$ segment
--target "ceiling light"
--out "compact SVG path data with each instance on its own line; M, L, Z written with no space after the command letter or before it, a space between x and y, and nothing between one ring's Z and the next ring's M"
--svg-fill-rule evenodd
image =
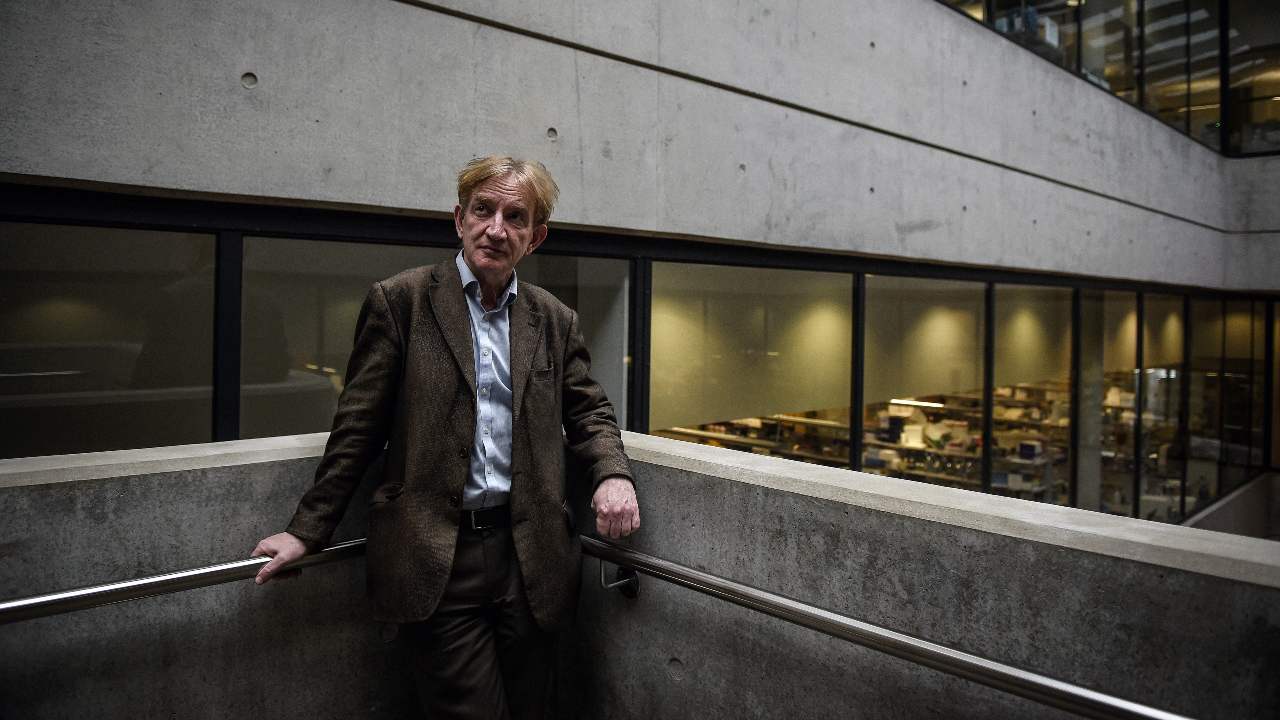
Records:
M920 401L912 399L901 399L895 398L890 401L893 405L894 404L920 407L937 408L944 408L945 404L934 402Z

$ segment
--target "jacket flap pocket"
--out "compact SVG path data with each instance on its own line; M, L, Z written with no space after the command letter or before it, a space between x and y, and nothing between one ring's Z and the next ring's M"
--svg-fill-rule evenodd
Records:
M380 504L394 499L402 494L404 488L402 483L390 483L379 486L374 492L369 504Z

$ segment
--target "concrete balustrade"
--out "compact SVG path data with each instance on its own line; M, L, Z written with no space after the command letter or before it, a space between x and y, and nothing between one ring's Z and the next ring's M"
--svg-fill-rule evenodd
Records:
M640 484L643 527L631 543L639 550L874 623L1196 718L1271 718L1280 703L1280 543L995 497L632 434L625 437ZM413 703L398 663L393 630L370 622L363 595L362 561L309 568L300 579L260 588L241 582L0 627L0 717L267 717L276 718L401 717ZM596 560L586 557L578 629L564 641L560 715L587 718L773 717L1053 717L1045 708L647 578L636 601L598 588ZM281 528L310 480L326 435L318 434L169 448L0 461L0 597L27 595L243 557L260 537ZM363 535L364 497L354 499L338 539Z

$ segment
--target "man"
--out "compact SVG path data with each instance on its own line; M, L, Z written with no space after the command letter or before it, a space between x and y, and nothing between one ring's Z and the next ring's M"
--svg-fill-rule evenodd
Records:
M543 717L551 687L553 632L569 622L576 599L581 550L569 520L562 468L565 444L593 483L597 531L616 539L639 528L638 506L611 405L588 373L589 361L575 314L541 288L518 282L514 267L542 244L559 190L542 164L494 156L471 161L459 174L455 226L463 248L452 261L407 271L373 285L361 310L344 388L314 486L306 493L286 531L262 540L253 553L273 557L258 573L257 583L267 582L289 563L327 543L366 467L386 448L385 473L370 510L367 553L368 585L376 620L401 624L401 638L407 642L420 699L432 718Z

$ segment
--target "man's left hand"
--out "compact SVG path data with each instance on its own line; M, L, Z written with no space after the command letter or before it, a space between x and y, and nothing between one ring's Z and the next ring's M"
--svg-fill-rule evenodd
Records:
M624 477L617 476L607 478L598 486L592 498L591 505L596 514L597 532L601 535L616 539L630 534L640 527L640 520L638 503L632 482Z

